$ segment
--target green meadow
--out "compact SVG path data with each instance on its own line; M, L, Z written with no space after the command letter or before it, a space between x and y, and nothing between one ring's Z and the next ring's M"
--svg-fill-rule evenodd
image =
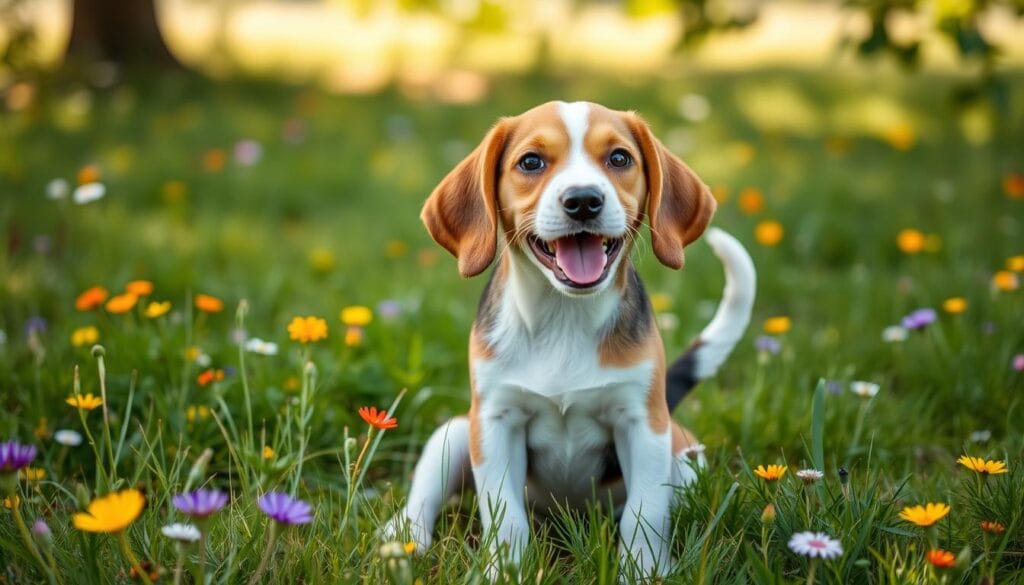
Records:
M667 583L1006 583L1024 582L1024 268L1024 78L1010 73L1004 103L956 104L959 77L858 70L815 73L773 70L634 80L536 77L494 80L484 102L459 106L412 98L395 89L363 98L253 82L216 83L172 75L100 88L62 81L32 82L30 98L0 110L0 438L36 447L27 472L0 467L0 583L246 583L484 583L487 563L500 563L509 583L614 583L619 581L615 523L608 509L574 510L534 525L534 538L518 571L487 555L471 492L446 507L432 548L422 557L382 543L374 532L402 503L421 444L438 424L468 409L467 339L484 278L461 280L454 261L429 239L417 215L432 187L481 139L494 120L551 99L586 100L640 112L660 138L712 187L720 203L714 222L748 246L759 274L757 299L748 333L716 377L701 384L673 414L705 444L709 465L675 511L675 565ZM711 317L724 285L721 266L702 240L693 244L679 273L657 264L646 236L633 254L659 316L668 356L678 355ZM203 521L199 543L176 543L160 529L188 519L171 497L201 487L226 491L230 504ZM98 533L77 528L76 516L107 495L129 490L144 496L142 513L98 507L93 516L122 515ZM280 526L257 506L261 494L282 491L311 505L312 522ZM787 546L793 533L825 532L843 545L838 559L810 560ZM327 337L306 344L290 338L289 325L296 316L324 318ZM928 503L949 504L950 512L928 528L900 518L904 508ZM361 406L390 407L398 428L374 430L357 413ZM956 461L962 454L1005 463L1007 473L979 473ZM66 403L77 392L105 397L104 405L89 411ZM918 309L936 311L918 328L890 329ZM774 463L789 469L778 481L764 480L753 469ZM806 485L795 472L810 467L824 472L821 481ZM206 294L223 302L221 310L199 301Z

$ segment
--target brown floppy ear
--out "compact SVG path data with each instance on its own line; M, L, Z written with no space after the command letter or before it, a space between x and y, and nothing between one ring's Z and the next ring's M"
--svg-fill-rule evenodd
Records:
M431 193L421 212L421 218L432 238L457 258L460 274L465 277L475 276L484 271L494 259L496 248L497 226L497 192L498 168L507 135L507 120L501 120L487 135L478 147L454 168Z
M654 137L646 123L636 114L628 114L627 120L643 154L644 170L648 188L647 209L652 235L652 246L656 256L662 264L675 269L681 268L684 263L684 247L699 237L706 229L716 208L716 202L709 189L689 167L667 149Z

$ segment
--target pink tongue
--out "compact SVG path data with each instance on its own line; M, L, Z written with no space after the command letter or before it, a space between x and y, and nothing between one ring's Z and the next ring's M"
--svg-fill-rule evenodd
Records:
M602 243L602 236L588 234L584 235L570 236L558 239L556 243L556 263L569 279L578 284L589 284L595 282L601 277L607 260Z

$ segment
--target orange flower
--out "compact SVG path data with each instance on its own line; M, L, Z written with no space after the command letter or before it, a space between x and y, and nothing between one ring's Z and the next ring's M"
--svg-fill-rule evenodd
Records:
M304 343L314 342L327 337L328 331L327 323L324 319L312 316L303 317L295 316L287 327L290 339Z
M387 411L380 411L375 407L361 407L358 412L363 420L373 427L382 430L397 428L397 419L389 417Z
M220 369L209 369L197 375L197 383L201 386L205 386L215 381L220 381L224 379L224 371Z
M965 311L967 307L967 301L961 297L953 297L944 301L943 308L948 314L959 314Z
M1011 257L1007 259L1006 264L1006 269L1015 272L1024 272L1024 255L1017 255Z
M127 292L135 295L141 297L150 295L154 291L154 286L152 282L145 280L135 280L127 283L125 290Z
M938 549L933 549L928 551L926 558L928 562L937 568L950 568L955 566L955 557L952 552Z
M1002 291L1011 291L1016 290L1019 286L1019 280L1015 273L1006 270L1002 270L995 273L992 281L994 287Z
M224 169L226 162L226 153L223 149L217 148L213 148L204 152L202 156L202 165L205 170L209 172L219 172Z
M87 311L100 307L107 298L109 293L106 289L100 286L94 286L83 291L75 300L75 308L79 311Z
M754 474L767 481L775 481L781 479L785 473L787 469L784 465L771 464L766 467L764 465L760 465L754 470Z
M753 215L758 213L764 208L764 198L761 190L755 187L747 187L741 191L738 202L739 207L742 212L748 215Z
M917 254L924 250L926 241L926 236L921 232L915 229L904 229L899 232L897 236L897 243L898 247L903 253L911 255Z
M90 164L82 167L79 171L77 177L78 184L82 185L99 181L101 178L101 173L98 167L95 165Z
M909 150L915 143L917 139L914 128L908 124L904 123L900 123L890 127L884 131L883 136L884 140L894 149L904 151Z
M112 297L105 305L107 311L111 313L118 314L128 313L138 302L138 296L131 293L125 293Z
M222 300L213 296L205 294L197 294L194 298L195 307L201 311L207 313L218 313L222 311L224 307L224 304Z
M995 534L1002 534L1005 530L1005 526L1001 523L997 521L981 521L979 524L982 530L988 533Z
M1009 472L1004 461L992 460L986 460L982 458L963 455L956 461L971 470L985 475L995 475Z
M1020 199L1024 198L1024 174L1018 173L1010 173L1005 176L1003 180L1003 188L1006 195L1012 199Z
M264 446L262 450L262 456L264 460L272 460L275 456L275 452L273 448L269 446Z
M354 347L358 346L362 343L364 336L364 330L360 327L353 327L355 326L346 328L344 339L345 345L349 347Z
M784 233L784 228L779 222L772 220L766 220L757 224L755 228L755 238L762 246L771 247L776 245L783 239Z

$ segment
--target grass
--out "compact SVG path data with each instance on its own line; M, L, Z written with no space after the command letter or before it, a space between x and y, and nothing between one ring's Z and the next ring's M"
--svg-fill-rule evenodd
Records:
M840 538L846 553L816 567L816 580L829 583L1024 582L1023 375L1010 364L1024 349L1024 293L993 288L993 274L1022 252L1021 198L1003 183L1023 170L1024 102L1011 100L1007 110L954 109L949 98L959 80L943 77L761 71L740 74L696 73L686 80L630 81L537 78L497 81L486 104L455 106L406 99L399 90L362 98L245 83L213 85L169 76L100 90L56 81L36 82L36 99L27 109L0 112L0 213L6 241L0 253L0 401L0 436L37 445L44 479L19 482L20 503L9 502L27 524L44 518L53 534L33 547L64 583L126 583L130 562L116 536L86 534L72 528L70 516L94 497L135 486L146 494L145 512L126 531L130 551L170 582L179 552L159 527L184 518L169 505L172 495L201 484L231 491L231 505L208 522L202 548L184 548L184 583L201 573L212 583L246 582L264 557L270 523L255 504L265 490L287 491L313 504L314 522L280 530L265 579L277 582L481 583L487 562L470 494L446 508L430 553L414 559L394 547L381 552L374 531L399 505L421 442L441 421L468 408L465 344L483 279L465 281L419 226L418 207L437 180L475 144L498 115L518 112L546 99L587 99L637 111L723 198L715 222L749 245L759 272L759 294L751 330L716 379L703 383L674 414L706 443L710 464L693 489L680 494L673 547L679 563L668 582L774 583L805 582L811 565L785 546L792 533L810 528ZM525 582L609 583L617 581L616 533L607 512L593 507L539 523L520 570ZM681 274L665 270L642 248L633 257L661 311L668 354L677 355L708 319L721 293L721 269L704 244L696 243ZM0 579L11 584L44 582L47 577L6 508L0 516ZM155 292L127 314L75 310L76 295L97 284L116 294L134 278L153 281ZM74 389L77 366L82 392L101 393L99 363L88 343L72 345L73 330L94 325L103 349L109 423L98 408L82 417L63 401ZM87 164L97 167L108 194L88 206L44 197L54 177L72 183ZM938 309L938 321L900 343L883 343L882 330L919 306ZM826 479L807 488L789 472L779 482L765 483L750 470L769 462L822 469ZM898 519L904 505L949 502L953 511L933 529L923 530ZM330 330L325 340L305 345L287 339L287 325L297 314L324 317ZM777 355L754 348L763 321L779 314L792 319ZM394 403L398 430L368 433L356 407ZM1010 473L984 478L954 463L962 453L1007 461ZM707 97L712 115L700 123L680 118L679 97L693 91ZM375 309L358 343L338 315L351 304ZM927 252L906 255L896 246L899 231L912 228L931 235ZM258 141L263 157L251 167L234 162L232 147L242 138ZM56 429L83 430L83 421L97 443L65 448L53 440ZM765 219L781 222L785 234L777 246L758 245L754 228ZM923 557L934 546L962 555L957 569L934 570ZM236 341L248 335L279 343L274 357L241 351ZM213 294L227 305L220 313L201 313L191 302L197 293ZM880 384L878 396L866 400L845 389L856 379ZM149 300L169 300L172 311L154 320L141 313ZM949 296L966 298L966 311L947 315L940 307ZM978 529L980 520L998 520L1007 530L996 537ZM745 214L739 202L754 199L763 193L763 210ZM1011 95L1021 96L1024 77L1009 75ZM767 503L774 504L774 522L761 521ZM195 464L207 448L213 453L206 466ZM198 377L209 369L214 381L200 386Z

